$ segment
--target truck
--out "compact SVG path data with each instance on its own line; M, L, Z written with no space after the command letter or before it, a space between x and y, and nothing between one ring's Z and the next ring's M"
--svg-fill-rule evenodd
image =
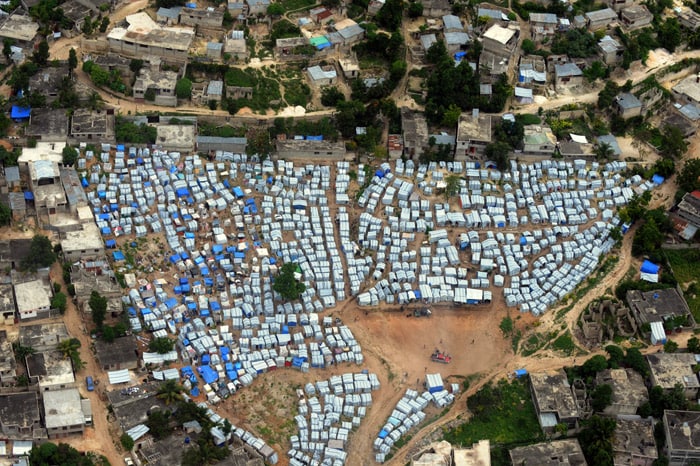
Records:
M443 364L449 364L451 361L451 356L447 354L436 349L432 354L431 357L431 361Z

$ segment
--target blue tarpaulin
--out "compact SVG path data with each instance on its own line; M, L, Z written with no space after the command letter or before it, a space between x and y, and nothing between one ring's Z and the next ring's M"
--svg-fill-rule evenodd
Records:
M306 140L323 141L323 135L307 135L306 138Z
M114 251L112 255L113 255L113 259L116 261L121 261L125 260L125 258L124 254L120 251Z
M190 195L189 191L185 188L178 188L176 192L177 196L180 197L186 197Z
M642 265L640 271L644 273L655 274L659 273L660 266L653 263L647 260L645 260Z
M34 200L34 197L33 192L29 191L26 191L25 190L24 195L25 200L29 200L30 201Z
M11 118L15 120L28 119L31 113L31 108L28 107L12 106L11 111Z
M208 384L212 384L218 380L218 373L209 366L201 366L197 368L197 369L202 379Z
M105 241L105 246L110 249L112 249L116 247L116 240L112 239Z
M526 376L528 373L526 369L518 369L514 371L516 377L519 378Z
M176 307L178 303L177 299L170 297L172 298L168 298L164 303L168 310L170 310Z
M657 174L654 174L652 178L652 182L657 185L661 185L665 180L665 178Z
M389 434L390 433L383 429L379 432L378 437L381 439L385 439Z
M234 187L232 191L235 197L236 196L238 198L242 198L244 197L244 193L242 189L240 187L236 186L237 187Z

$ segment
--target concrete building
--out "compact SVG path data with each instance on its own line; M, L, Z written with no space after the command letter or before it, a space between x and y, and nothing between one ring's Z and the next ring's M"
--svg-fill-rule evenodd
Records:
M691 400L696 400L698 396L700 387L700 382L694 368L697 363L694 354L684 353L655 353L646 356L650 367L651 374L650 378L653 386L659 386L666 391L672 391L677 384L682 387L687 398Z
M628 307L632 310L639 325L657 321L663 322L678 317L687 317L688 321L688 326L694 327L695 323L689 308L684 298L673 288L668 288L644 292L637 290L631 290L627 292L626 299Z
M510 25L507 27L503 27L495 23L482 35L481 40L483 47L482 55L480 58L480 65L488 69L492 75L496 75L508 72L510 61L518 44L520 32L516 25Z
M20 320L39 318L48 316L51 306L51 298L49 290L43 280L38 279L14 285L14 292L17 309Z
M700 462L700 412L694 411L687 411L665 410L663 418L666 441L666 450L669 461L669 466L691 466Z
M630 93L621 93L615 98L614 107L619 116L625 119L641 115L642 111L642 103L636 96Z
M557 424L565 424L570 432L577 431L580 414L570 385L566 373L562 370L553 372L531 373L530 376L532 397L540 425L545 432L553 432Z
M337 80L337 74L335 68L331 65L323 67L317 65L307 68L307 73L309 77L312 84L316 86L325 86L335 84Z
M345 58L339 58L338 62L345 78L348 79L353 79L358 77L360 71L358 62L356 56L352 56Z
M677 214L692 225L700 229L700 191L693 191L693 192L685 194L678 206Z
M474 109L471 113L462 113L459 118L457 130L455 159L462 160L473 160L482 157L486 146L492 141L491 126L491 115L481 115L478 109Z
M22 346L34 348L38 352L51 351L55 350L60 342L70 338L66 326L63 322L56 322L52 323L42 323L21 325L19 328L19 342Z
M224 44L219 42L207 42L206 53L207 58L214 60L218 60L222 58L224 48Z
M43 398L45 423L49 439L64 438L74 434L83 434L85 425L85 415L79 392L77 388L70 388L70 389L47 391L42 394Z
M68 66L61 66L41 68L34 76L30 76L28 92L43 95L46 99L46 104L49 105L55 101L58 97L64 78L70 79Z
M689 29L693 31L697 30L700 26L700 14L688 7L681 7L677 12L678 20L680 24L684 27Z
M482 440L477 443L473 444L471 448L463 448L453 447L449 442L443 441L430 444L428 448L415 455L410 462L411 466L491 466L490 448L490 444L489 440Z
M607 3L610 8L617 12L618 12L623 8L624 8L638 4L638 0L608 0Z
M12 344L7 337L7 331L3 330L0 330L0 383L2 386L13 385L16 381L16 370L17 366L13 349ZM2 291L9 292L9 296L12 297L12 292L9 285L3 285ZM0 299L7 302L8 298L4 295L0 295Z
M196 139L197 150L198 152L209 153L217 151L224 151L239 154L245 153L247 142L247 138L243 137L226 137L204 136L198 135Z
M112 110L103 110L75 109L71 118L71 123L70 136L72 140L83 142L92 142L96 141L103 142L113 142L115 137L115 118Z
M60 182L60 172L58 163L47 160L37 160L29 163L29 186L34 195L34 204L37 212L42 213L54 214L58 212L64 212L67 207L67 200L62 186Z
M13 440L30 440L46 438L46 435L41 426L41 419L37 394L33 391L28 392L0 394L0 431L4 439Z
M95 343L95 352L97 360L104 371L108 371L126 369L133 370L137 368L139 359L136 338L133 336L126 336L115 339L111 344L99 339Z
M36 36L39 29L39 24L34 21L30 16L16 13L5 17L0 24L0 38L14 41L16 46L18 46L30 53Z
M588 466L579 443L577 439L566 439L540 443L527 446L514 448L509 451L510 456L513 466L528 466L532 465L545 466Z
M553 36L558 31L558 19L556 15L551 13L530 13L529 20L531 27L532 40L541 40L547 37Z
M424 150L428 143L428 130L427 121L423 113L415 112L406 107L401 107L402 125L402 133L404 144L404 154L409 158L417 161L419 157L423 154Z
M289 139L281 140L277 139L276 144L277 156L282 159L300 157L329 160L333 160L342 159L346 154L345 144L341 141L337 142L318 140L301 140Z
M69 119L65 109L43 109L37 112L32 112L29 124L24 133L28 136L44 142L66 142L68 135Z
M115 27L107 36L110 51L119 54L133 58L144 58L148 56L157 56L167 62L183 63L187 61L188 52L195 35L193 28L179 28L161 26L154 22L145 12L141 12L127 16L128 27Z
M63 254L66 260L73 262L81 259L86 260L95 260L104 257L105 254L104 245L101 234L96 224L92 223L87 223L82 225L82 230L65 232L61 240L61 245Z
M604 9L588 12L585 15L587 26L590 31L605 30L613 28L618 23L618 17L616 12L610 8L604 8Z
M16 317L16 305L12 285L8 283L0 284L0 325L14 325ZM0 369L0 381L2 381L2 372Z
M648 400L648 393L642 376L634 370L628 368L626 369L609 369L599 372L596 377L596 385L606 384L610 385L612 389L612 399L611 403L604 411L605 414L613 416L620 415L632 415L636 414L638 407Z
M174 7L168 8L160 7L156 13L156 21L165 25L170 26L179 24L180 20L180 12L182 9L182 7Z
M225 52L231 55L234 60L245 60L249 55L247 47L247 43L244 35L244 31L234 30L226 37L225 48Z
M181 25L204 28L221 28L223 23L224 13L217 9L198 9L185 7L180 10L179 21Z
M598 43L598 47L601 58L604 63L608 65L613 65L622 61L625 49L620 42L608 35L605 35Z
M107 397L110 405L112 406L116 419L123 431L127 430L146 421L148 417L148 413L156 409L166 409L166 405L155 395L161 382L152 382L138 386L139 390L135 395L127 393L122 390L115 390L107 392Z
M560 91L574 87L581 86L583 83L583 72L575 63L566 63L561 65L555 65L555 90Z
M616 426L613 438L613 444L614 466L621 466L630 465L639 466L652 466L658 457L658 455L654 433L654 427L651 419L627 420L619 418L616 421Z
M170 151L190 153L194 151L195 143L195 125L157 125L157 131L156 144L160 145L165 150Z
M157 105L173 107L177 106L177 97L175 91L178 78L178 73L174 71L168 70L161 71L159 59L149 67L147 66L141 69L133 87L133 97L143 102L147 97L147 93L154 94L153 104Z
M119 73L123 81L128 82L133 81L134 73L131 69L131 60L116 54L106 54L104 55L97 55L93 56L93 62L111 73L111 72L115 71Z
M620 10L620 19L622 27L628 32L644 28L652 25L653 16L644 4L626 7Z
M557 140L550 127L541 125L528 125L523 128L524 132L523 141L523 153L537 155L548 156L552 156L557 146Z
M75 381L72 363L71 359L65 356L54 348L54 350L36 353L26 357L27 374L32 383L38 383L40 391L44 392L56 390L61 390L75 387Z
M691 103L700 104L700 74L696 75L692 75L684 79L672 88L672 92L676 98Z
M267 9L271 4L270 0L246 0L246 4L248 5L248 10L250 15L267 15Z

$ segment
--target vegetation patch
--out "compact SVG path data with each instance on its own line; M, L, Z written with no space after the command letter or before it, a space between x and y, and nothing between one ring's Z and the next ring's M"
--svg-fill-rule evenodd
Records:
M673 274L678 282L682 284L685 291L685 297L691 311L696 321L700 318L700 293L698 293L698 283L700 283L700 268L698 264L700 260L700 250L694 249L688 249L686 250L664 250Z
M573 354L577 348L572 338L571 334L567 330L567 332L561 335L555 340L551 343L551 348L568 356Z
M527 339L522 341L520 345L520 351L523 356L529 356L533 354L543 348L546 344L548 339L546 335L538 333L532 333Z

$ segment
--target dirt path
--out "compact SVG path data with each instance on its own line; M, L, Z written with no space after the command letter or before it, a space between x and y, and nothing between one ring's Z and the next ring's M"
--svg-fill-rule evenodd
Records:
M85 327L80 313L72 301L68 298L66 311L62 318L71 336L80 340L81 344L80 352L81 358L85 363L85 368L76 373L76 381L81 397L90 399L93 413L93 427L86 427L84 435L80 436L73 436L60 441L69 444L80 451L92 451L104 455L112 465L123 464L124 455L119 452L114 442L118 437L115 432L111 432L109 423L107 419L108 413L105 402L99 397L107 381L106 375L97 364L94 354L91 350L92 342L88 333L84 331ZM51 278L54 283L59 283L65 292L66 287L63 281L61 264L57 262L51 268ZM84 381L87 375L92 375L96 381L100 382L95 391L88 393Z

